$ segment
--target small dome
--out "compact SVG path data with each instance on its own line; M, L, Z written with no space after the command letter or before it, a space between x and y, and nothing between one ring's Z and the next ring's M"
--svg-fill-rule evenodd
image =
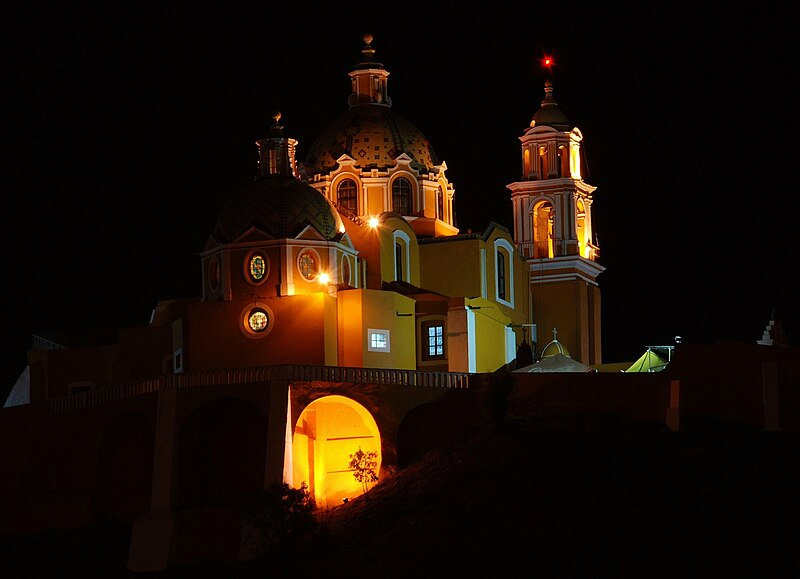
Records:
M542 359L560 354L566 357L571 358L570 354L566 348L557 340L557 329L553 327L553 340L544 347L541 356Z
M553 340L543 349L542 353L541 358L545 358L553 356L560 354L566 357L571 357L569 353L565 347L557 340Z
M540 109L535 113L531 122L531 127L540 126L548 126L561 131L569 131L571 128L570 123L565 113L559 107L553 96L553 83L548 79L545 83L545 97L541 104Z
M394 166L396 157L403 153L412 158L412 167L419 171L424 172L439 164L433 149L428 140L413 124L394 112L390 107L374 104L360 104L350 108L330 125L314 142L310 148L305 165L305 172L309 177L318 174L326 174L337 167L337 159L345 153L354 159L359 167L383 169Z
M337 211L323 195L306 183L290 176L276 175L268 175L257 179L251 184L245 187L226 204L219 216L212 236L218 243L229 243L234 241L254 226L275 239L295 238L306 226L313 226L327 241L336 238L345 228Z

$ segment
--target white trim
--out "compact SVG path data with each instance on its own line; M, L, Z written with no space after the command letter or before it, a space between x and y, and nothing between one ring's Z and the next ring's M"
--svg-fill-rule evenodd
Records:
M513 361L516 357L516 336L513 329L507 325L505 328L505 363L509 363Z
M468 351L468 372L472 373L476 373L476 353L475 330L475 313L468 307L466 308L467 320L467 329Z
M505 238L499 238L494 241L493 247L494 251L495 273L495 297L498 302L511 308L514 308L514 296L515 292L514 279L514 248ZM499 271L497 265L497 253L500 246L506 251L508 264L507 263L508 275L506 282L506 293L509 298L508 300L499 298Z
M407 279L401 279L395 281L405 281L410 283L411 279L410 272L410 251L411 239L403 230L393 230L393 246L392 248L395 279L397 270L396 253L394 247L397 243L397 239L400 238L404 240L405 244L404 256L405 266L403 269L404 275Z
M481 286L481 297L485 299L487 298L488 291L487 284L486 261L486 251L485 247L480 249L480 264Z

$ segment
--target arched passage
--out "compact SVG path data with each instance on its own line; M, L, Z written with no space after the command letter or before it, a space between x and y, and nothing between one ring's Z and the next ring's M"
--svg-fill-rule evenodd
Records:
M360 449L365 453L377 452L375 474L379 472L381 464L381 439L377 425L373 417L363 406L351 399L336 394L317 399L304 409L294 427L292 444L293 471L293 486L299 487L304 481L319 505L334 506L341 504L344 499L360 495L363 491L361 483L355 479L353 471L349 467L350 457Z
M223 398L207 402L191 413L184 422L178 436L177 477L177 490L176 503L179 508L202 506L235 504L257 496L263 490L264 482L267 424L266 416L255 404L241 399Z

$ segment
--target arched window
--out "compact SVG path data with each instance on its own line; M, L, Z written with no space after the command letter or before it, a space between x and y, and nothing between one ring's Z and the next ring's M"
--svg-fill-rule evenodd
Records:
M497 259L497 297L501 300L507 300L507 289L506 285L507 281L506 268L506 256L503 249L498 249L496 253Z
M546 201L537 204L534 208L532 215L532 223L534 247L533 248L533 257L537 259L554 257L553 238L553 229L554 213L552 205Z
M589 258L590 256L590 249L588 245L588 239L586 223L586 214L585 205L583 201L579 199L576 203L576 224L579 253L582 257Z
M357 191L356 183L350 179L345 179L338 184L337 191L337 201L340 207L356 215L358 214Z
M539 179L548 179L547 160L547 149L544 147L540 147L538 159L539 159Z
M400 281L411 282L411 263L410 256L411 238L403 231L397 230L393 232L394 248L394 262L395 280Z
M436 217L441 220L445 220L444 209L444 192L441 187L437 191L437 213Z
M558 149L558 161L559 177L570 177L569 162L570 162L568 153L566 147L562 145Z
M402 215L410 215L412 208L412 189L411 184L406 178L398 177L392 183L392 211Z
M530 177L531 171L530 153L530 149L525 148L523 155L523 172L524 170L523 177L527 179Z
M403 248L400 242L398 240L395 244L395 278L398 282L403 280Z
M497 301L502 303L511 308L515 308L514 299L514 278L513 265L514 247L505 239L499 238L494 241L495 261L495 270L496 292Z

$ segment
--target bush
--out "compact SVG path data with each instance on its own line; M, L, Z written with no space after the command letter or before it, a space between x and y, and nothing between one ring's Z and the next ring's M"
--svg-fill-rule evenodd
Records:
M255 549L261 555L273 553L290 553L299 542L312 536L318 527L315 515L316 504L308 489L307 485L304 481L299 488L292 487L285 483L274 483L249 505L246 511L248 522L261 534L260 547Z

